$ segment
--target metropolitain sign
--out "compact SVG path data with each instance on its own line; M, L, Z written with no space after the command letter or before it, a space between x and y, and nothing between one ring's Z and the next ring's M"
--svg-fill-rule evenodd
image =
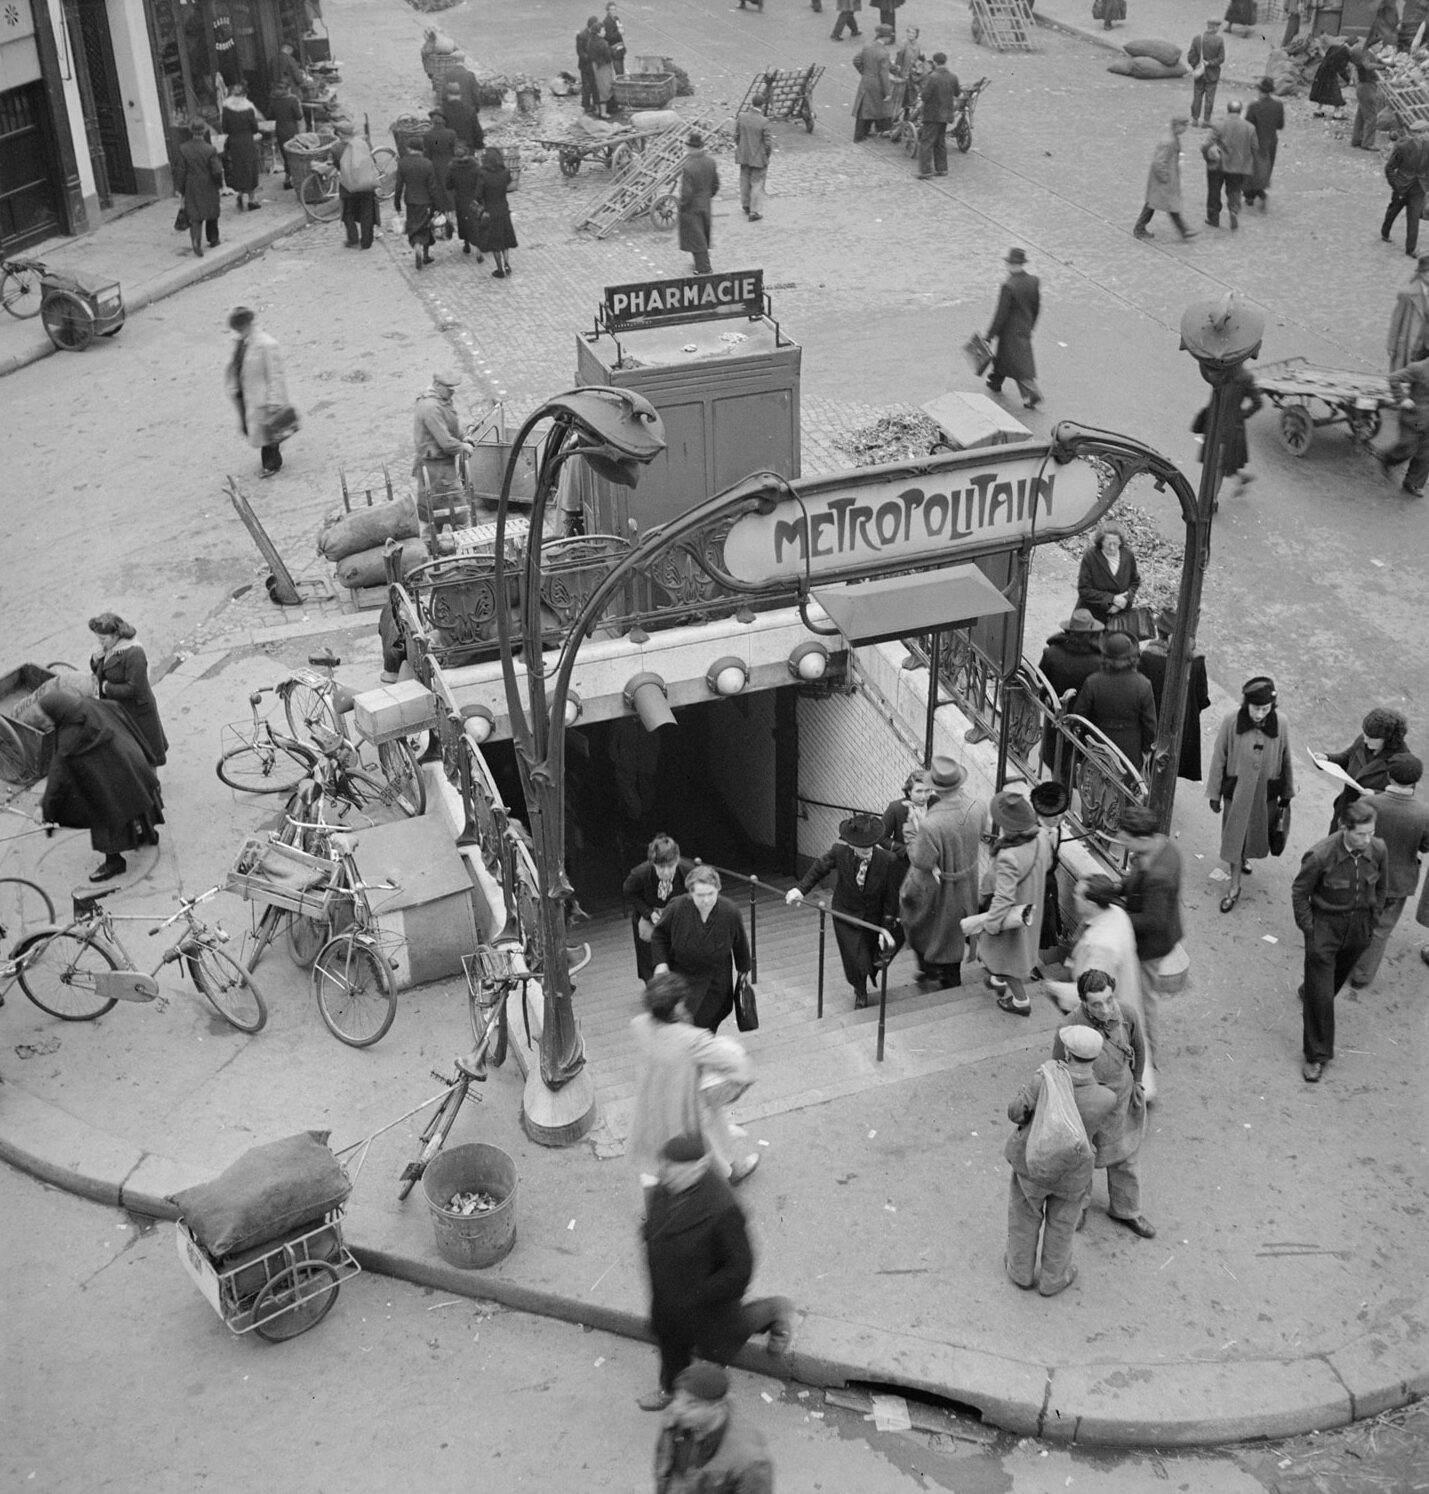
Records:
M783 493L768 511L742 513L724 538L724 567L734 579L757 584L784 577L862 574L959 562L975 554L1063 537L1091 527L1121 490L1110 472L1085 461L1053 462L1046 443L1026 443L873 468L792 484L796 497Z

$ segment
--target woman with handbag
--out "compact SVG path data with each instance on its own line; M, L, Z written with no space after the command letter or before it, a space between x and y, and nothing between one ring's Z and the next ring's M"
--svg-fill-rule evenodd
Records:
M1120 629L1135 601L1141 580L1135 557L1128 544L1125 528L1116 520L1103 520L1096 529L1092 543L1083 555L1078 574L1078 605L1109 629Z
M1237 483L1230 496L1239 496L1254 479L1254 474L1245 470L1248 459L1246 424L1249 418L1262 408L1263 400L1249 371L1242 366L1232 376L1233 396L1226 404L1219 435L1217 487L1227 478L1234 477ZM1203 407L1192 421L1192 433L1204 438L1209 416L1209 407ZM1204 439L1201 440L1200 461L1205 461Z
M1040 831L1036 813L1025 795L1004 790L993 796L989 808L994 830L992 864L983 885L983 895L988 901L985 912L965 922L964 929L972 922L979 936L977 956L990 976L997 977L1007 986L996 1002L1001 1011L1024 1017L1030 1015L1031 1003L1025 987L1036 967L1050 848Z
M232 357L226 370L226 386L239 414L240 428L251 445L261 450L261 477L270 478L282 468L281 444L298 430L298 417L288 399L282 358L276 340L256 326L255 312L240 305L229 314L228 326L236 335Z
M1250 872L1250 861L1271 855L1271 820L1280 818L1294 795L1293 769L1287 721L1278 713L1274 681L1267 676L1254 677L1243 684L1241 706L1222 720L1212 752L1206 790L1212 811L1223 815L1220 854L1230 872L1230 888L1219 904L1221 912L1230 913L1240 899L1242 876Z
M651 943L656 975L671 971L684 977L690 986L689 1004L694 1024L714 1033L735 1007L735 974L747 981L752 962L749 940L738 908L720 895L723 882L715 868L697 864L686 874L686 892L670 902L665 915L653 929Z
M177 231L187 227L195 257L203 257L205 236L209 248L218 247L223 167L219 155L208 139L207 126L199 119L190 124L190 136L177 150L174 168L174 184L183 201L174 225Z

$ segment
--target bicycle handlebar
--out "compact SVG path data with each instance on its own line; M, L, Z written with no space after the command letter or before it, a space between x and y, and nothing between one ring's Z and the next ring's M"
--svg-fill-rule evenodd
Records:
M155 936L163 930L187 915L193 908L208 900L218 893L222 889L217 885L189 900L180 899L180 906L177 912L170 916L148 931L150 937Z

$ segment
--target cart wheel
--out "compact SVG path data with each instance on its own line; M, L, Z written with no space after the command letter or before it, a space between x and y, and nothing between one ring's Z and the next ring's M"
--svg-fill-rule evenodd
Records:
M49 337L58 350L83 351L93 342L95 334L93 313L87 304L71 292L60 290L46 292L41 309L42 320Z
M562 175L569 178L577 175L581 167L581 156L575 150L560 150L558 157L558 164Z
M812 133L815 127L816 115L811 103L806 99L801 109L801 113L807 133Z
M901 128L901 138L905 152L910 158L916 156L918 150L919 130L911 121L905 121Z
M657 229L668 230L675 226L678 214L678 197L673 193L667 193L655 199L649 211L650 220Z
M386 147L378 147L372 151L374 164L379 176L379 182L375 190L377 198L384 202L390 200L394 193L397 175L398 159L396 151Z
M292 1339L316 1326L330 1311L338 1296L340 1284L336 1269L327 1261L303 1260L278 1273L258 1294L252 1309L253 1327L260 1337L270 1342L280 1342Z
M630 144L622 143L613 150L609 162L609 169L616 174L624 172L631 164L634 159L634 152Z
M1377 436L1381 428L1382 419L1380 410L1376 408L1371 410L1353 410L1349 413L1348 422L1352 439L1360 443L1367 444Z
M971 125L965 121L956 126L954 132L954 140L957 150L961 153L968 153L972 142Z
M1281 409L1279 419L1279 434L1283 445L1294 456L1303 457L1309 449L1313 439L1313 421L1309 411L1304 405L1289 405Z

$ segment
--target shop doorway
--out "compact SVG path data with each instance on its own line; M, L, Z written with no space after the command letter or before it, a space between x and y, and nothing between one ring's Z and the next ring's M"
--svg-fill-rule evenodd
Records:
M63 208L64 198L43 83L38 81L0 93L0 249L9 254L68 230Z
M110 207L114 194L131 195L137 190L122 94L120 90L107 8L103 0L66 0L65 15L71 51L77 63L76 74L81 96L89 154L94 170L97 194L102 208Z

